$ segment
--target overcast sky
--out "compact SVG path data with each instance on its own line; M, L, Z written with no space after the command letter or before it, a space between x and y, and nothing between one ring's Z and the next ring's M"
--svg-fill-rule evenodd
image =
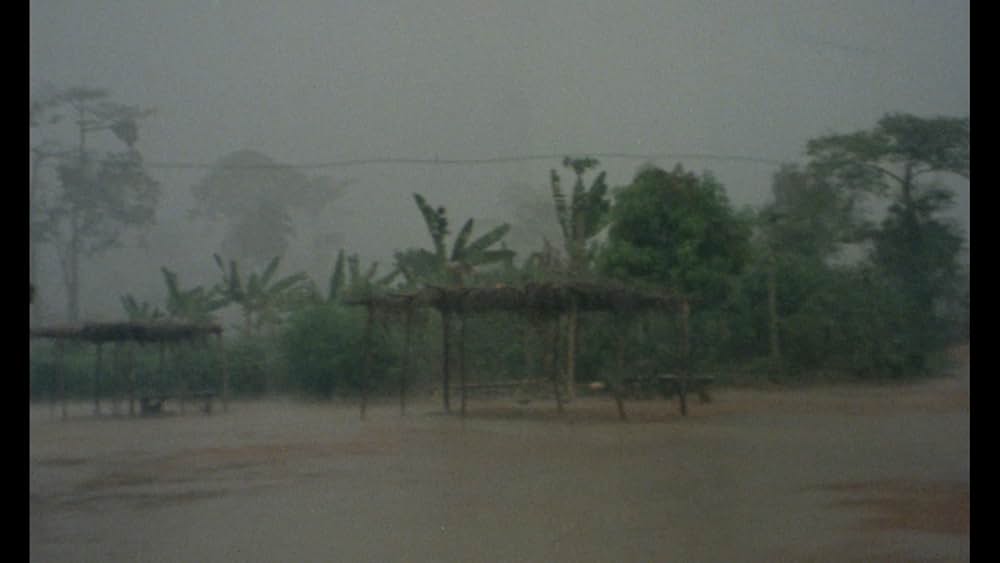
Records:
M784 161L802 160L805 141L822 134L869 128L886 112L963 116L970 112L969 2L941 0L779 1L640 0L607 2L579 0L451 0L394 2L205 0L137 1L35 0L30 3L30 84L85 85L108 88L118 101L157 108L157 114L142 125L139 147L149 161L211 162L237 149L256 149L287 163L310 163L374 157L479 158L525 154L619 152L742 155ZM336 177L358 179L340 201L336 227L348 249L385 260L395 248L426 245L424 229L410 194L420 190L434 203L447 203L454 219L498 217L497 196L506 184L525 183L543 192L554 161L477 167L367 166L322 171ZM126 275L160 285L157 265L187 260L193 277L212 272L211 252L195 237L215 235L185 226L191 186L205 174L202 170L154 170L165 192L148 273ZM714 170L736 205L762 203L768 195L771 167L758 163L681 159L686 168ZM90 288L120 280L129 267L108 257L108 266L90 275ZM638 161L604 160L612 186L628 183ZM959 183L958 218L968 225L968 183ZM117 303L117 293L105 291L98 302Z

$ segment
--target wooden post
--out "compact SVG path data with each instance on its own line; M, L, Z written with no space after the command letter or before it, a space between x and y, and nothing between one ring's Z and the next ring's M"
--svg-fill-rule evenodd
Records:
M561 385L558 362L558 347L561 330L560 329L559 317L556 315L550 323L550 330L552 354L552 369L550 370L557 407L557 411L560 415L563 414L563 403L560 389Z
M186 367L184 367L182 362L183 356L178 357L178 352L175 352L175 364L182 365L181 369L177 371L178 383L177 387L178 391L179 406L181 414L186 413L186 396L189 390L187 384ZM193 352L194 344L194 340L189 340L189 352ZM181 343L178 343L178 348L174 349L179 351L179 347Z
M465 348L466 320L464 314L459 314L459 321L458 362L459 377L461 392L461 416L464 417L466 410L466 390L465 367Z
M411 346L412 321L413 313L412 307L408 306L405 313L405 337L403 367L400 376L400 414L405 416L405 404L407 376L410 368Z
M135 344L129 344L127 350L127 357L126 374L128 387L129 401L129 417L135 417L135 374L136 370L135 353Z
M622 393L622 384L625 374L625 355L626 333L623 326L619 326L616 342L616 375L612 390L616 403L620 419L624 421L627 419Z
M682 345L682 362L683 366L679 384L679 397L682 416L686 416L687 412L686 397L687 384L691 369L689 324L690 310L689 302L685 299L681 305Z
M96 360L94 376L94 412L95 416L100 416L100 381L102 366L102 352L103 346L101 342L96 343L96 351L97 355Z
M61 343L57 339L54 343L54 352L55 360L54 369L51 370L51 379L49 383L49 406L50 420L55 420L55 408L58 396L57 393L58 385L59 371L63 368L62 363Z
M115 341L113 347L112 358L111 379L114 387L111 394L112 412L113 417L119 415L120 385L122 366L121 341Z
M442 321L442 375L443 397L443 404L445 413L450 413L450 375L449 371L450 355L450 312L446 308L440 310Z
M771 367L773 373L780 374L782 370L782 360L780 344L780 321L777 310L776 267L773 253L769 256L767 277L768 295L769 333Z
M565 367L568 401L572 402L575 398L576 392L576 359L578 347L579 331L579 318L578 307L575 295L572 297L571 308L569 313L567 323L567 344L566 367Z
M367 404L367 390L368 382L371 376L372 366L373 331L374 329L374 307L370 300L367 306L367 316L364 341L365 339L364 363L362 377L360 384L361 399L360 414L361 421L365 419Z
M217 333L217 344L222 372L221 376L222 380L222 391L223 412L228 412L228 371L223 340L223 335L221 331Z
M56 350L57 348L57 382L55 396L61 401L61 418L64 422L68 417L65 393L65 360L65 344L61 341L57 341Z

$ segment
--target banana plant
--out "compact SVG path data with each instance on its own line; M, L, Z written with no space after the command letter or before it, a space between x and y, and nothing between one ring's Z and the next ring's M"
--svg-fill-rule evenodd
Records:
M206 322L213 321L215 312L225 307L228 303L224 296L220 295L216 288L206 289L202 285L186 290L180 287L177 274L163 266L161 269L167 289L166 314L169 318L194 322Z
M608 187L605 181L606 173L602 171L595 179L589 189L585 187L583 179L586 170L597 167L599 163L595 158L575 158L565 157L562 166L572 169L576 176L571 199L568 203L562 190L560 177L554 169L550 173L550 182L557 218L563 235L565 251L568 261L566 270L570 276L578 277L586 274L591 260L587 248L588 241L595 236L608 224L611 206L607 197ZM575 374L578 320L578 311L575 303L567 316L567 340L566 381L568 385L569 397L572 401L575 394Z
M411 249L395 254L396 268L410 285L447 283L461 285L480 267L500 263L510 264L515 253L507 248L495 249L491 247L501 242L510 229L510 225L505 223L494 228L473 240L474 219L468 219L457 234L450 253L447 248L448 222L445 207L432 208L420 194L414 194L414 198L423 216L434 246L434 252L424 249Z
M329 281L326 297L319 297L319 301L330 303L339 301L347 295L373 291L379 288L388 288L400 273L397 269L382 278L376 278L379 262L373 262L362 274L361 261L358 253L348 256L341 249L338 253L334 269ZM313 294L318 296L319 292L314 289Z
M602 171L591 184L589 188L585 187L583 180L584 173L589 169L597 166L599 162L592 158L581 158L575 159L566 157L563 162L564 167L572 169L576 176L571 198L568 202L562 190L560 177L555 170L550 170L550 183L557 217L563 236L566 253L569 260L568 266L571 272L580 273L587 268L587 242L596 235L607 225L610 212L610 202L608 198L608 187L606 183L606 173Z
M274 257L261 273L253 272L244 280L240 273L237 261L231 259L227 266L220 256L216 254L214 258L222 274L222 281L215 286L216 291L225 298L227 302L236 304L241 308L244 318L244 327L248 334L255 335L265 325L275 326L281 322L283 314L308 298L310 291L308 276L303 271L278 279L274 279L281 261L281 256Z

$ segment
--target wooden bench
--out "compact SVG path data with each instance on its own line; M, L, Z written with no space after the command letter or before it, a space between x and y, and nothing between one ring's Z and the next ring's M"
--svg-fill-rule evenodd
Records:
M140 396L140 414L145 415L161 414L163 405L167 400L174 399L178 399L182 401L191 400L202 403L202 411L207 414L211 414L212 408L212 401L217 396L217 392L210 390L202 390L198 391L183 393L147 393Z

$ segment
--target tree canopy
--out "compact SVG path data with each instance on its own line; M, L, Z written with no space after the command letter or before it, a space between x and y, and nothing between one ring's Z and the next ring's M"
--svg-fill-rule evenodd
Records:
M282 165L267 155L251 150L240 150L221 158L205 177L191 189L199 205L193 214L207 219L226 223L226 232L222 245L222 252L239 260L250 260L262 266L274 256L283 256L295 231L292 215L293 211L303 211L314 214L320 212L332 201L342 194L346 182L337 182L326 176L309 176L292 167Z
M600 267L603 272L614 277L635 279L675 289L705 301L719 301L727 296L733 276L740 272L748 256L750 231L748 223L731 209L722 185L709 174L695 175L678 165L670 172L654 167L648 167L639 171L630 185L616 189L607 243L600 256Z
M101 253L117 245L126 231L151 226L160 196L160 184L148 174L141 155L135 147L138 137L138 121L150 114L150 110L111 101L106 90L80 87L50 88L30 103L31 128L51 127L68 120L66 114L74 114L77 144L73 149L52 141L44 142L32 150L36 164L48 159L56 161L58 188L49 188L38 181L39 167L35 167L32 183L32 242L52 245L58 254L68 296L68 317L72 322L79 316L80 258ZM88 135L109 130L126 148L119 151L99 151L87 146Z

